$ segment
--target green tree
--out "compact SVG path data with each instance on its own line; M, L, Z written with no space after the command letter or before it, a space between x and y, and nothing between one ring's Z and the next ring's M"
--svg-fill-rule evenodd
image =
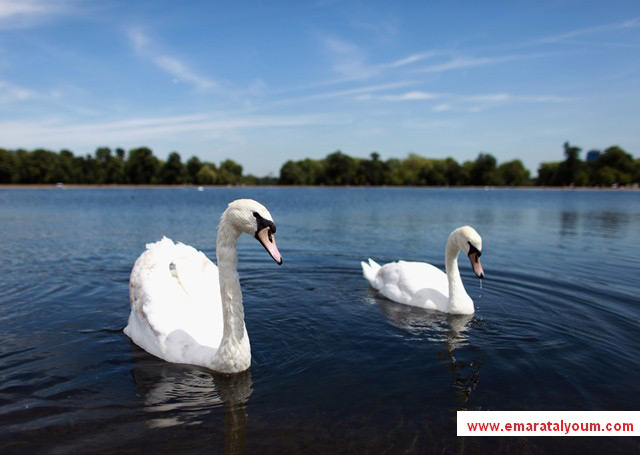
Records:
M54 183L54 170L57 164L58 155L48 150L38 149L32 152L18 150L20 183Z
M0 183L12 183L18 181L18 165L16 156L13 152L2 149L0 149Z
M254 176L250 174L242 178L243 182L248 185L271 185L271 186L279 184L279 179L271 174L261 177Z
M385 166L386 170L385 177L385 183L389 185L399 186L403 184L399 174L399 170L401 165L401 161L396 158L391 158L385 161Z
M321 161L309 159L305 159L298 162L304 176L304 180L300 184L309 185L314 185L322 183L323 176L325 175L325 167L324 160Z
M597 164L608 166L610 167L626 173L632 172L633 164L633 157L618 146L611 146L604 151L597 159Z
M597 185L610 186L618 182L618 172L614 169L608 166L599 166L595 171L593 175L593 180Z
M411 154L403 160L399 160L396 162L387 162L390 171L389 180L391 184L398 185L416 185L425 184L424 178L426 174L425 165L426 160L420 156L415 154Z
M613 146L606 149L597 159L595 165L595 174L592 174L593 183L609 185L616 183L625 185L631 183L633 179L634 165L633 157L618 146ZM606 181L597 176L606 175ZM606 168L610 169L602 174L601 170ZM612 177L614 182L609 183Z
M184 166L182 163L180 155L176 152L172 152L168 157L167 161L163 163L160 172L160 181L164 184L169 184L171 185L184 183L187 174Z
M306 176L305 176L301 167L298 162L290 160L283 164L280 170L280 176L279 183L283 185L300 185L304 184Z
M385 176L386 172L385 163L379 160L380 156L376 151L370 154L370 160L364 159L359 161L356 174L356 178L360 184L373 185L381 185L385 183Z
M357 164L354 159L340 151L336 151L325 158L324 174L322 183L329 185L350 185L354 181L357 169Z
M160 166L159 160L154 156L152 151L146 147L140 147L129 151L129 155L125 165L125 173L129 183L138 184L149 184L157 182L157 177Z
M240 183L242 176L242 166L231 159L227 159L220 164L218 172L218 177L217 179L219 184L235 184Z
M189 182L194 183L198 183L197 175L201 168L202 164L199 158L193 155L186 163L186 168L187 178Z
M536 180L536 184L540 186L553 186L557 185L558 177L558 170L560 163L556 162L550 162L548 163L541 163L538 169L538 176Z
M81 183L95 184L96 183L102 183L101 178L101 172L100 165L99 161L89 154L84 157L80 157L78 161L82 169L82 179Z
M74 162L74 154L68 150L63 150L59 152L53 171L52 179L56 182L67 183L76 183L80 180L81 170L77 169Z
M196 183L206 185L212 185L217 183L217 174L214 168L208 163L202 165L198 171L196 175Z
M414 185L422 186L429 185L437 185L436 181L438 180L434 166L434 162L421 156L417 156L415 162Z
M521 186L529 183L530 176L528 171L520 160L514 160L500 164L497 169L497 177L501 185Z
M124 181L124 164L121 155L125 152L121 149L120 153L116 150L116 156L113 155L111 149L107 147L99 147L95 153L95 157L98 167L98 179L95 183L106 183L111 184L116 183L120 183Z
M420 172L421 180L420 184L435 186L444 186L448 184L448 178L447 174L448 166L445 160L426 160Z
M242 176L242 172L243 168L241 165L230 159L227 159L220 164L220 170L227 172L234 175L238 178Z
M87 179L85 175L85 170L86 166L84 157L80 156L75 156L70 151L71 155L70 159L65 153L66 157L71 160L71 164L70 162L73 177L72 178L73 183L95 183Z
M556 185L577 185L586 184L587 175L584 163L580 160L579 155L581 151L580 147L571 146L568 141L563 144L565 160L561 162L558 168Z
M453 186L461 185L464 183L462 174L461 165L454 159L449 157L444 161L445 167L445 174L448 185Z
M479 186L494 185L499 184L496 173L496 158L489 154L480 153L469 169L468 184Z

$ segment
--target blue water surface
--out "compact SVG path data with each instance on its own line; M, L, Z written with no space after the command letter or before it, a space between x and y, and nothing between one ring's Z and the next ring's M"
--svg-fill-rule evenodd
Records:
M631 453L640 449L635 438L457 438L456 410L640 410L640 258L640 194L636 191L539 191L535 190L218 188L174 189L0 190L0 453L311 453ZM129 314L128 283L131 266L147 244L165 236L193 245L215 259L215 229L220 215L230 200L251 197L269 207L278 228L277 239L285 264L278 268L255 240L246 236L239 243L239 268L253 358L250 371L226 377L200 368L166 363L137 348L122 332ZM359 261L371 257L381 263L398 259L427 261L444 269L444 247L450 230L468 223L483 236L483 264L486 275L481 287L464 257L460 262L464 284L477 305L474 316L450 316L403 306L379 297L362 277Z

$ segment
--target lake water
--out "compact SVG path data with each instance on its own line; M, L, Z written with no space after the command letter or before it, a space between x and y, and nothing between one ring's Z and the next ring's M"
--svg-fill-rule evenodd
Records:
M393 189L292 189L226 188L222 189L0 190L0 453L169 452L198 453L638 453L638 438L456 438L455 410L640 410L640 246L640 192ZM284 266L278 267L255 240L246 236L240 241L239 266L253 359L250 371L227 378L203 369L166 363L140 350L122 332L129 314L128 285L130 269L146 243L167 236L195 246L214 259L216 222L229 201L245 196L263 202L275 218ZM455 317L414 309L377 297L361 274L359 261L371 257L382 263L397 259L422 260L444 268L444 247L450 230L464 224L473 225L483 237L483 264L486 276L481 289L465 258L459 261L464 282L477 307L473 317Z

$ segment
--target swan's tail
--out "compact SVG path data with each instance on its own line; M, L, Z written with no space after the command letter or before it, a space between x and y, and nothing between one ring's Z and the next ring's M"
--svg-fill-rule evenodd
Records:
M363 274L364 276L369 282L372 287L376 288L376 277L378 272L381 267L378 263L369 258L368 260L368 264L363 261L361 263Z

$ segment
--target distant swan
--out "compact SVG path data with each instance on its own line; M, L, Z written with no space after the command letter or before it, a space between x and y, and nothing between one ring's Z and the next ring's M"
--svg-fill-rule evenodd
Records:
M237 239L243 232L256 238L279 265L283 262L275 241L276 227L268 210L256 201L243 199L231 202L220 218L217 234L216 247L217 267L202 253L190 246L175 242L165 237L156 243L148 244L146 249L136 261L130 276L130 291L131 311L125 333L136 344L151 354L170 362L198 365L223 373L235 373L247 370L251 362L250 344L244 321L244 312L241 289L237 269Z
M449 236L446 246L446 274L434 266L428 263L399 261L381 266L369 258L369 263L361 262L364 277L368 280L372 287L389 299L397 302L418 307L437 310L442 312L454 314L474 314L474 303L465 290L461 278L458 267L458 255L460 250L464 251L468 256L476 276L482 279L484 274L480 261L482 249L482 240L480 236L472 227L464 226L454 230Z

